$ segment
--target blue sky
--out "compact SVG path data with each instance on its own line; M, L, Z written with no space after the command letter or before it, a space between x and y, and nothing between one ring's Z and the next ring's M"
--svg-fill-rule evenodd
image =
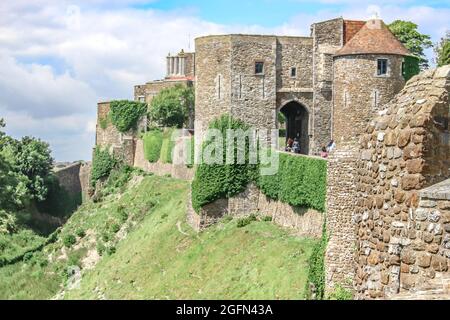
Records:
M145 4L135 5L136 8L145 9L174 10L191 12L206 20L212 21L223 24L256 24L269 27L273 27L281 24L287 21L293 16L299 13L313 14L322 11L335 11L338 15L347 9L360 3L365 3L365 1L347 1L331 0L327 1L313 0L287 0L283 1L277 0L216 0L212 1L204 0L156 0ZM450 8L450 1L412 1L372 1L373 5L381 3L388 4L399 4L403 7L424 6L429 6L435 8Z
M293 35L309 35L311 23L341 16L348 19L369 19L375 11L388 23L396 19L410 20L417 23L421 32L431 35L433 42L438 41L450 27L450 1L382 0L372 1L358 0L150 0L16 0L0 2L0 117L5 118L7 124L6 131L16 137L30 135L44 139L50 143L55 158L60 161L90 159L95 140L96 106L98 101L133 98L133 86L164 77L166 56L168 52L176 53L190 44L193 50L195 37L211 34L242 33ZM429 58L433 58L433 50L426 50Z

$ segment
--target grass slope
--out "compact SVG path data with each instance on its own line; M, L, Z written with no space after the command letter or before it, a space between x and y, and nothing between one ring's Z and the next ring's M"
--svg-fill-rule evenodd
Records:
M86 254L101 242L106 246L114 245L116 253L104 254L93 270L84 270L80 286L64 292L64 299L303 299L307 273L307 261L315 240L296 238L269 222L255 222L238 229L236 220L225 219L219 224L198 235L185 223L186 201L189 184L172 178L144 177L141 183L126 189L123 195L113 194L100 203L88 203L72 216L61 232L61 236L74 233L81 228L88 231L84 241L77 236L77 244L71 249L64 248L61 240L45 249L43 254L59 255L64 251L68 259L55 259L44 268L38 263L21 263L0 269L0 299L18 298L43 299L54 297L66 279L64 272L68 265L81 260L80 254ZM109 226L119 220L125 207L129 220L121 225L121 230L127 229L128 235L122 240L118 239L121 231L111 234ZM107 236L108 244L104 240L105 232Z

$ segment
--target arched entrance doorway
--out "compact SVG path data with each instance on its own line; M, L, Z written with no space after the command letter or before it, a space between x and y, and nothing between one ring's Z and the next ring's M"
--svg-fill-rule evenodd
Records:
M296 101L292 101L283 106L280 111L286 118L285 126L286 132L286 143L289 138L298 139L300 143L300 152L303 154L309 154L309 114L307 109L302 105Z

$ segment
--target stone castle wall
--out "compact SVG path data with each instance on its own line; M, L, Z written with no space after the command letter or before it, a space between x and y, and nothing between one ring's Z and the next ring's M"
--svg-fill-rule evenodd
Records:
M396 296L399 292L419 290L435 278L445 278L449 266L448 251L448 240L447 200L432 200L433 191L422 190L450 177L450 149L448 125L450 114L448 95L450 87L450 67L444 67L433 71L428 71L410 80L404 89L379 112L379 116L369 124L361 134L357 145L350 140L347 145L339 145L329 162L327 206L327 225L331 236L326 258L326 280L329 291L337 284L353 283L358 298L384 298Z
M402 67L403 57L392 55L353 55L351 56L342 56L334 58L334 98L333 121L333 138L338 144L351 141L356 143L358 136L378 112L403 88L405 83L402 73ZM384 58L388 59L388 76L377 76L377 58Z
M110 121L106 121L106 127L102 128L102 119L106 119L110 110L110 102L103 102L98 104L98 110L96 130L96 146L102 148L106 148L116 157L123 160L127 164L131 166L134 164L134 157L136 146L136 141L135 137L137 132L146 130L146 121L140 121L136 130L131 130L126 133L122 133L116 129L116 128Z
M177 85L189 86L193 86L193 81L186 79L167 79L165 80L152 81L142 85L136 85L134 88L134 100L144 102L150 105L150 104L153 99L161 90L171 88Z
M91 164L84 162L77 162L61 169L55 170L55 174L61 186L71 195L77 195L81 194L83 202L87 199L89 199L90 187L90 180Z
M162 163L160 160L156 163L151 163L145 159L143 141L142 139L137 139L134 157L134 167L139 168L145 171L154 173L155 174L161 176L169 175L174 178L191 181L194 175L194 169L186 167L186 165L181 163L177 164L177 163L172 164L170 163ZM176 143L181 147L184 147L183 138ZM176 149L175 152L176 155Z
M247 217L252 214L262 217L271 216L274 223L288 229L294 234L301 237L309 237L320 238L322 234L322 229L325 215L313 209L297 208L289 205L280 201L276 201L268 198L253 185L249 185L245 191L235 196L228 199L219 199L203 207L198 214L194 210L191 205L191 201L188 202L187 215L187 221L195 230L200 231L216 223L226 215L239 218Z
M450 114L449 101L450 79L450 66L435 70L427 71L411 79L403 91L393 99L375 120L369 125L365 134L360 140L361 158L358 168L357 186L360 202L355 212L358 223L359 242L358 251L359 262L356 279L358 292L364 297L383 297L396 294L402 290L411 290L430 279L434 278L437 272L447 272L449 261L440 248L446 235L444 224L446 220L438 212L417 208L422 207L432 208L433 202L421 201L421 189L431 186L450 177L450 147L448 125Z

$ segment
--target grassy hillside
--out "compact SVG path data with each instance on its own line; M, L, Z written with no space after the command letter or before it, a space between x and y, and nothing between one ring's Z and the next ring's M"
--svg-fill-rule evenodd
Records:
M136 176L127 184L113 186L99 202L85 204L75 213L61 231L58 241L20 263L0 268L0 299L24 298L35 299L46 299L54 297L69 299L300 299L304 297L307 269L307 262L314 240L296 238L269 222L256 221L239 229L237 220L224 219L221 223L200 234L196 234L185 222L186 199L189 187L188 183L174 179L149 176L143 178ZM80 282L67 281L71 277L67 273L68 267L74 265L81 267L82 278Z

